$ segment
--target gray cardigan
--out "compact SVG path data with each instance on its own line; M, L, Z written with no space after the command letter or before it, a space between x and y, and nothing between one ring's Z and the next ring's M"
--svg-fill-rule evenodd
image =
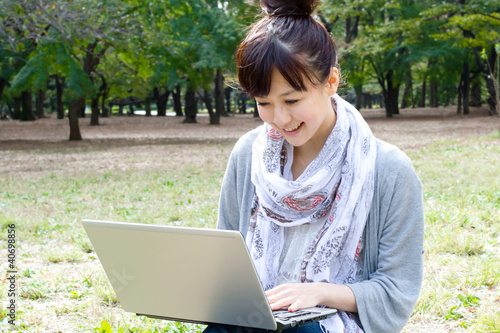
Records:
M424 217L421 184L408 157L393 145L377 140L377 154L375 166L375 190L371 207L364 233L363 273L361 278L349 286L355 295L358 311L357 318L365 332L400 332L411 315L420 292L423 275L423 257ZM244 238L248 230L252 200L254 195L254 186L251 180L251 167L252 145L258 133L258 128L242 136L235 146L229 160L223 181L219 207L218 228L224 229L239 230Z

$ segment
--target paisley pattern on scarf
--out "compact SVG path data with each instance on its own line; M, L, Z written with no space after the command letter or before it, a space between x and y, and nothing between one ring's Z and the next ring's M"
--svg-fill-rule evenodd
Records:
M253 145L252 166L252 181L256 188L249 230L246 237L246 241L262 284L265 290L274 288L280 264L279 260L285 240L284 228L321 221L328 216L325 223L310 246L301 265L301 282L327 282L339 284L353 283L356 276L359 245L371 205L374 188L374 169L376 153L375 139L365 121L356 109L336 94L332 98L332 104L337 114L336 124L319 154L294 182L283 178L283 170L289 170L293 161L293 148L280 133L265 124ZM329 333L346 332L361 332L353 318L347 313L340 311L338 315L321 322L322 327Z

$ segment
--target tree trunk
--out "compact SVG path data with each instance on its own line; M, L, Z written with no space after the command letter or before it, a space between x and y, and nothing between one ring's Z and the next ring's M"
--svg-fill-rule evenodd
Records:
M382 94L378 94L374 96L377 98L375 98L378 103L379 101L380 108L385 108L385 96L383 95L387 94L387 91L383 91L383 93Z
M58 74L57 76L56 74L56 101L57 107L56 105L57 115L57 119L64 119L64 114L63 101L62 101L65 78L60 79Z
M468 58L466 58L463 65L463 71L462 76L463 74L463 90L462 94L463 98L463 114L468 116L469 112L469 104L470 82L470 71L469 67Z
M243 92L241 92L238 96L238 101L237 99L238 105L238 109L240 114L246 114L246 106L247 108L246 102L248 98L248 96Z
M362 89L362 85L360 84L356 84L355 83L354 88L356 95L355 109L360 110L362 105L362 98L363 94Z
M178 84L175 88L175 89L173 92L173 100L174 110L177 117L182 117L183 115L181 97L181 89L179 85Z
M373 107L373 99L372 94L369 94L366 96L367 100L366 102L367 106L368 109L372 109Z
M56 98L53 94L53 96L50 96L49 98L50 112L52 113L56 113L57 111ZM48 87L48 90L52 90L54 89L51 89L56 87Z
M99 124L99 96L95 96L97 97L91 99L91 118L90 125L93 126L98 126Z
M360 16L356 16L354 19L354 23L351 17L346 18L346 43L348 44L352 42L353 40L357 38L358 32L358 28L359 24Z
M460 81L457 90L457 114L461 114L462 113L462 109L463 93L462 95L463 89L463 75L461 75Z
M218 114L223 117L228 117L228 113L227 115L224 104L224 79L220 69L216 70L216 75L214 80L215 82L215 109Z
M212 105L212 99L211 95L207 89L204 89L204 91L203 100L207 108L208 114L209 112L210 125L220 125L220 114L216 108L215 112Z
M150 117L151 115L151 99L149 95L148 97L146 97L144 101L145 109L145 116Z
M474 83L471 89L471 97L470 106L479 107L483 106L482 105L481 94L481 83L477 81L477 82Z
M0 101L1 101L4 89L8 84L8 81L2 77L0 77Z
M21 93L21 115L20 120L23 121L32 121L36 120L36 118L33 112L33 107L32 96L31 92L27 91L25 91Z
M500 113L500 108L499 91L498 84L496 84L495 77L494 79L492 75L488 78L487 83L487 87L489 94L487 101L489 108L489 115L499 115Z
M431 77L430 84L430 106L434 108L436 108L439 106L438 99L438 83L436 79L437 78Z
M496 46L492 46L489 53L488 58L486 61L487 69L487 73L485 73L487 85L486 85L489 95L487 102L489 106L489 115L500 115L500 91L498 81L498 77L500 69L497 63L497 53L495 47ZM495 74L498 76L495 78Z
M101 77L102 83L100 89L102 93L101 94L101 113L102 117L109 117L109 111L106 105L107 98L109 93L109 90L107 82L103 74Z
M351 41L351 22L352 18L351 17L347 17L346 20L346 35L345 40L346 44L349 44Z
M186 92L185 97L185 118L183 122L186 123L196 123L197 107L196 103L197 103L196 99L195 92L191 86L189 86Z
M388 102L389 98L388 92L386 89L384 92L383 90L381 102L380 104L381 108L385 108L386 116L387 117L392 117L392 109L387 106L389 104L390 106L390 102Z
M109 89L106 88L103 92L102 96L101 97L101 109L102 117L105 118L110 117L111 115L111 108L106 105L107 97L109 93Z
M402 108L407 108L408 106L408 101L409 99L412 103L413 107L415 106L414 103L413 93L412 80L411 70L412 69L408 70L406 80L405 87L402 98L401 107Z
M231 94L233 89L231 87L227 87L224 92L225 96L226 104L226 113L229 115L231 112Z
M44 118L45 118L44 106L43 106L45 98L45 91L41 89L39 89L37 93L36 104L36 114L39 119Z
M12 119L19 120L21 117L21 97L14 97L13 100L13 109Z
M170 90L166 89L165 93L161 94L159 88L154 88L154 93L156 98L157 112L157 116L166 116L166 113L168 98L170 94Z
M426 76L424 73L423 83L422 81L421 91L420 100L418 104L419 107L425 107L426 103Z
M79 117L84 118L86 117L86 113L85 115L86 109L86 105L83 105L79 111Z
M399 114L399 107L398 103L399 99L399 92L400 84L394 84L393 77L393 72L391 69L388 73L386 78L387 82L387 89L386 93L384 97L385 101L386 115L387 117L391 117L395 114Z
M416 106L416 102L415 97L413 93L413 85L411 81L410 95L411 95L412 108L415 108Z
M70 127L70 134L69 141L75 141L82 140L82 138L79 127L79 114L81 109L85 107L85 97L81 97L70 102L68 106L69 111L68 115Z
M85 96L83 96L78 98L71 101L68 107L69 111L70 135L69 141L82 139L79 128L78 119L78 114L85 115ZM99 40L95 39L93 42L88 44L85 51L86 53L83 65L83 70L90 78L90 74L95 71L96 67L98 66L101 58L105 54L107 47L102 47L97 54L95 50Z

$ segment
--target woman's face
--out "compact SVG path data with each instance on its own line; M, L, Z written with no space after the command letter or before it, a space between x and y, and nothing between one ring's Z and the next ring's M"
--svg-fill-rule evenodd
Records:
M275 129L284 135L286 140L295 147L311 148L316 150L321 149L335 124L336 116L331 103L330 96L336 93L339 81L338 70L332 67L330 78L327 84L323 85L314 85L306 79L306 83L307 91L298 91L292 88L276 68L273 72L270 91L268 95L263 97L256 97L258 111L261 118Z

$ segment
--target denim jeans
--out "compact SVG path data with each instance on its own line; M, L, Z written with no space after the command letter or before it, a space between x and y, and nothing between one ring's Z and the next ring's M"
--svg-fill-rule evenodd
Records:
M234 326L215 324L210 324L204 331L204 333L258 333L273 332L271 331L251 328ZM282 333L322 333L322 331L319 323L313 322L300 327L290 328L282 331Z

